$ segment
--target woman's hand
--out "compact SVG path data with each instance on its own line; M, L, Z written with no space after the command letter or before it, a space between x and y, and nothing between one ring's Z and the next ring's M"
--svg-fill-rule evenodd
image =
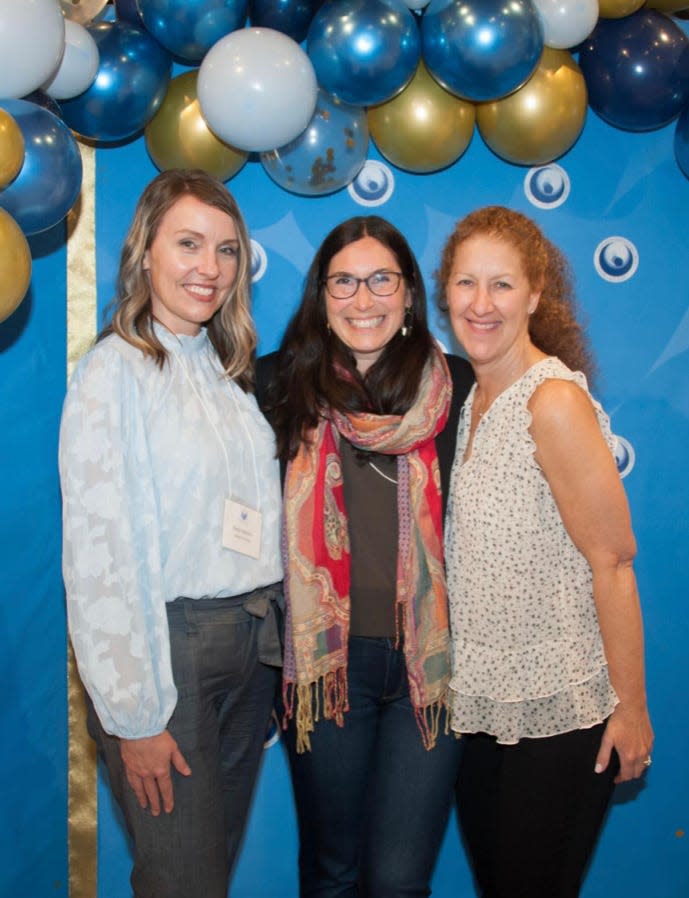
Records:
M141 807L149 807L153 816L158 816L162 805L165 812L169 813L173 810L174 804L171 765L182 775L189 776L191 771L176 742L167 730L155 736L129 740L120 739L120 750L128 781L134 792Z
M607 768L613 747L617 752L620 762L620 770L614 782L619 783L640 777L649 766L654 737L647 709L639 710L631 709L620 703L616 707L607 724L596 760L595 771L600 774Z

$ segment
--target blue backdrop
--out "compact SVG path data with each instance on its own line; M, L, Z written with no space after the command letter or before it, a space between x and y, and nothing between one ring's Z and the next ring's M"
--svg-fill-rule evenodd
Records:
M584 890L584 898L649 896L684 898L689 894L689 805L688 624L684 606L689 592L687 447L689 440L689 283L685 271L689 184L673 158L673 125L650 133L627 133L611 128L590 112L584 131L574 148L555 164L533 171L501 161L487 149L476 132L467 153L454 166L433 175L410 175L385 164L371 144L367 164L351 187L322 198L300 198L277 187L252 159L228 185L244 211L254 242L254 308L262 352L274 349L296 304L309 260L327 230L344 218L369 211L388 217L408 236L430 286L440 249L455 219L481 204L502 203L531 214L573 262L581 304L601 370L595 391L610 413L614 430L620 437L618 459L630 499L639 546L637 570L646 623L649 697L657 738L653 765L641 786L620 787ZM33 282L26 300L0 328L0 419L3 496L0 548L5 592L0 630L3 681L0 812L6 834L0 845L0 895L42 898L67 894L66 808L67 752L65 614L60 568L60 507L56 463L57 433L66 377L66 259L64 225L32 238ZM291 898L296 895L297 838L288 777L279 743L268 748L244 848L231 893L237 898ZM98 305L102 310L111 298L120 245L139 193L156 172L141 139L122 147L97 150L96 211ZM127 847L108 793L101 783L99 794L99 898L124 898L129 895ZM474 893L454 819L449 827L434 879L437 898L470 898ZM444 317L434 310L431 323L439 340L453 346Z

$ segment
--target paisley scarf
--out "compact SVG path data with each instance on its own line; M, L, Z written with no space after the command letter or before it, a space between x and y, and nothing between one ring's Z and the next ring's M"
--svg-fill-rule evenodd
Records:
M435 349L425 367L415 403L403 416L327 411L287 467L284 496L284 521L282 545L287 606L283 682L285 720L296 717L298 752L310 749L310 733L321 716L342 726L347 708L347 649L349 630L349 542L339 447L342 438L362 450L397 456L399 525L396 594L411 699L425 748L432 748L437 738L450 674L448 618L443 552L440 476L434 438L446 424L452 389L451 380L443 354Z

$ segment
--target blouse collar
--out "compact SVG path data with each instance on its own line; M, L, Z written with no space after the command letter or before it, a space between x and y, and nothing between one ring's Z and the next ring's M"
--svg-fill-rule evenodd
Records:
M208 335L205 327L201 327L199 333L195 335L180 334L176 334L172 332L159 322L154 320L152 323L154 332L156 336L161 342L165 349L186 355L194 355L200 352L208 345L209 341Z

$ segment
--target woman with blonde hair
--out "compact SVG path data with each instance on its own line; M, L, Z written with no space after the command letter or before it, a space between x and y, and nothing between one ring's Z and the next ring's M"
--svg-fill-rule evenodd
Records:
M64 514L64 572L70 633L80 674L89 697L89 728L107 765L111 788L122 809L133 844L132 888L136 898L226 898L229 877L246 821L281 664L275 604L281 601L279 539L280 488L273 435L250 392L255 335L249 309L250 243L240 211L222 183L201 171L171 170L153 180L141 196L122 251L114 315L95 347L82 359L70 383L61 425L60 464Z

